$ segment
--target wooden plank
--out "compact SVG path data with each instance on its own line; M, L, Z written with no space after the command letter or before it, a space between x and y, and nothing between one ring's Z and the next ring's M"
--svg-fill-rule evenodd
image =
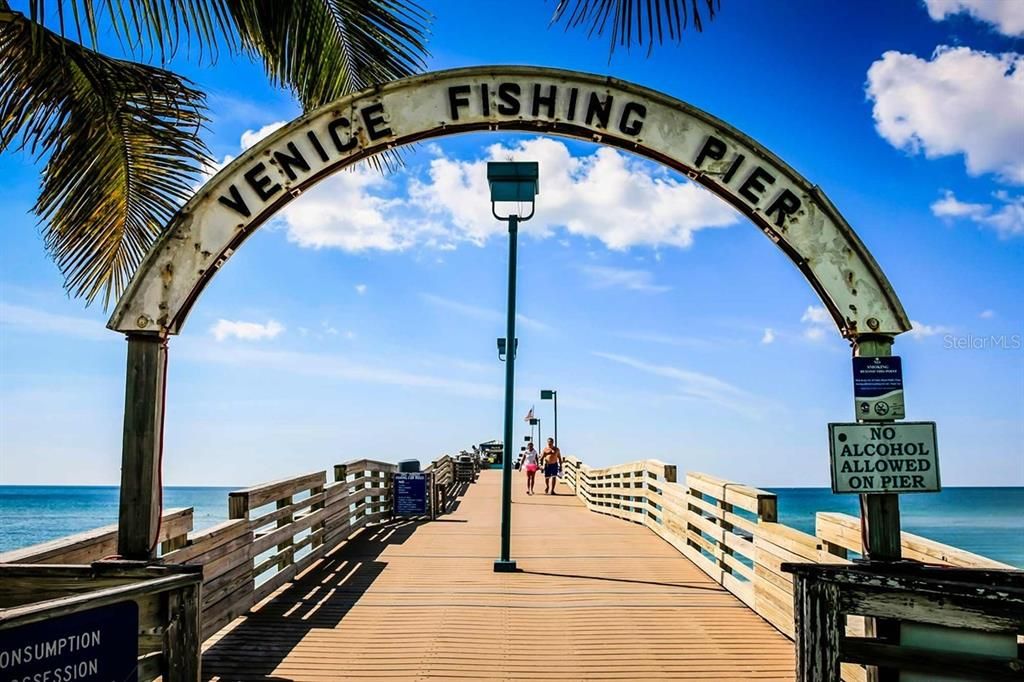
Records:
M192 535L187 545L182 548L169 553L163 557L165 562L180 564L190 563L194 559L236 539L251 536L247 520L242 519L236 519L226 521Z
M325 501L325 492L320 492L301 500L280 506L276 509L263 515L251 519L250 526L254 531L272 523L276 522L299 513L304 510L310 509L319 505Z
M776 547L786 550L788 556L798 557L786 560L798 561L802 559L813 562L817 562L822 548L820 540L816 537L778 523L758 523L754 534L756 546L765 546L770 552L772 547Z
M229 493L229 499L246 499L247 507L250 511L285 497L306 491L317 486L324 486L326 482L326 472L319 471L261 484Z
M858 638L844 637L840 646L842 659L856 663L889 667L905 671L934 675L946 678L981 680L1024 680L1024 660L1016 657L999 657L958 652L953 652L882 643L872 638Z
M324 520L325 518L324 510L317 510L299 520L289 523L257 537L253 540L252 555L256 556L275 546L288 541L295 535Z
M687 487L697 490L703 494L709 495L715 499L741 508L759 515L767 521L775 521L777 516L775 503L776 497L774 493L736 483L702 473L688 472L685 479Z

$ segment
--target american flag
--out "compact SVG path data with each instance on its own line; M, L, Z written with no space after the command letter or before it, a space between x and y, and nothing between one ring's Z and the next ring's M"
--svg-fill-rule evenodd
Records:
M524 421L528 422L534 418L534 408L531 406L530 410L524 418Z

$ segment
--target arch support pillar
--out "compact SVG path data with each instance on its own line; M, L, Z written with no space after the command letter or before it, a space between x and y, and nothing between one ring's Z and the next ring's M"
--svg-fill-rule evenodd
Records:
M118 533L118 552L123 559L146 560L155 558L161 513L161 468L167 361L167 338L159 333L128 333L128 341Z

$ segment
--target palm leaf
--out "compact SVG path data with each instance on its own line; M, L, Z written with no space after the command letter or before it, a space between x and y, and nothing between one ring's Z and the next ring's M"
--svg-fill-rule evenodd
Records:
M274 84L291 88L304 108L309 110L370 86L409 76L425 68L427 26L430 18L417 4L401 0L297 0L286 2L268 2L264 0L225 0L237 26L243 47L263 60L269 77Z
M201 57L208 53L212 60L216 55L220 46L225 44L233 51L237 46L233 25L224 0L30 0L29 17L33 22L49 27L61 36L96 49L100 36L100 26L111 29L127 53L149 60L155 51L162 63L172 58L183 44L186 50L196 49Z
M44 224L45 244L65 277L67 290L91 302L102 293L105 304L121 292L167 220L192 193L191 185L200 165L209 158L197 135L203 123L203 95L178 76L161 69L106 57L14 14L14 20L0 22L0 152L18 142L39 158L46 158L41 193L33 209Z
M685 31L691 27L699 32L703 30L702 4L707 14L707 19L712 20L720 6L720 0L559 0L552 18L552 23L564 22L566 30L588 26L588 37L600 36L610 31L609 59L618 45L629 50L634 44L638 46L647 45L649 55L656 43L660 45L667 39L680 44Z

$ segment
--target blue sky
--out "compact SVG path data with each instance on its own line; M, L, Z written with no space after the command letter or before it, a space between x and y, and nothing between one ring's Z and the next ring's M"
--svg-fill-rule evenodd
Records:
M503 334L507 242L501 226L487 219L486 196L470 193L487 159L514 156L542 161L538 215L521 234L516 416L535 405L546 434L552 429L550 405L537 399L540 387L558 389L562 449L596 466L651 457L755 485L828 485L827 422L852 420L850 349L822 314L820 303L800 273L763 235L716 198L649 162L588 144L529 135L479 134L441 139L408 151L406 169L386 178L366 169L334 175L249 240L206 292L171 348L164 471L167 484L243 485L313 470L353 458L428 459L501 434L503 365L495 357L494 338ZM660 90L720 117L752 136L825 190L885 270L917 328L895 342L904 363L908 419L937 420L944 485L1024 485L1024 48L1024 3L946 0L875 3L743 3L725 0L719 18L682 44L608 57L606 41L547 27L552 3L520 2L510 24L506 3L433 2L430 70L490 63L526 63L608 74ZM104 328L107 311L66 298L29 210L37 190L37 169L25 155L0 155L0 193L7 225L0 235L0 483L117 483L126 344ZM300 114L289 94L271 89L258 65L224 59L214 67L176 64L208 92L212 121L207 140L217 159L236 155L263 132Z

